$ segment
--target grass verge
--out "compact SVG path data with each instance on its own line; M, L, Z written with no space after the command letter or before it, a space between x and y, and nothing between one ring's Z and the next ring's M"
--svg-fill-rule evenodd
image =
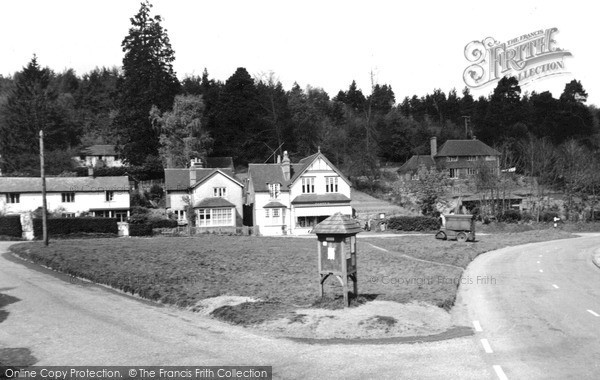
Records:
M159 302L192 308L200 300L224 295L247 296L261 301L221 307L213 311L212 316L237 324L249 325L287 315L299 307L342 308L341 288L335 279L328 280L325 287L326 299L318 299L319 286L316 265L317 239L203 235L192 238L148 238L65 240L53 241L49 247L44 247L41 242L20 243L11 247L12 251L24 258L76 277L84 278ZM476 243L461 243L437 240L430 236L407 236L395 238L358 238L358 260L359 296L353 304L360 304L375 299L400 302L421 301L448 309L453 305L463 268L480 253L508 246L572 236L562 231L547 230L521 233L481 236Z

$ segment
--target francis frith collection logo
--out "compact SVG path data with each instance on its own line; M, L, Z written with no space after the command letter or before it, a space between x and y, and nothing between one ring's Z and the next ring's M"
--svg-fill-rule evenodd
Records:
M508 76L517 77L521 86L536 80L555 75L566 74L564 58L572 55L569 51L559 48L554 38L559 29L551 28L537 30L531 33L525 34L502 43L497 41L493 37L488 37L480 41L473 41L466 45L464 53L470 64L464 71L463 78L466 85L472 88L479 88L498 81L503 77Z

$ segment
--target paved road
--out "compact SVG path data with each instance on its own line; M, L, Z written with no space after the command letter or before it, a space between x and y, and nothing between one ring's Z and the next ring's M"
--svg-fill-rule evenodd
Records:
M430 343L378 345L309 345L260 335L189 312L169 307L160 307L96 286L70 284L67 277L13 260L6 253L0 256L0 293L16 297L18 301L2 308L10 314L0 325L0 348L29 348L42 365L272 365L275 379L326 379L330 378L361 379L371 378L388 379L456 378L477 380L494 378L493 370L482 360L483 354L474 337L470 337ZM0 252L4 252L9 244L0 242Z
M506 249L478 257L469 267L462 280L466 283L459 293L457 314L463 308L466 323L471 322L478 331L475 338L485 354L483 359L499 378L520 379L563 379L567 378L582 379L600 378L600 269L593 264L591 258L594 252L600 251L600 237L596 236L542 243Z

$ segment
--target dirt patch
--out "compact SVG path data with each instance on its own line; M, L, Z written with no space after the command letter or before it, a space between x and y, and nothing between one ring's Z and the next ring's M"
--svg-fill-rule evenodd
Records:
M267 321L253 326L253 328L276 336L298 338L329 339L339 338L346 339L364 338L371 339L414 336L424 336L443 333L453 327L449 313L435 306L423 303L415 302L404 304L388 301L379 301L375 300L352 308L334 310L330 309L297 309L292 313L281 318Z

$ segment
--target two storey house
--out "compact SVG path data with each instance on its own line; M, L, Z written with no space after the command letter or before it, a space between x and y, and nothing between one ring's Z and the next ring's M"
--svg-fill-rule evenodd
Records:
M246 204L252 215L252 225L257 226L261 235L302 234L308 234L315 225L337 212L347 215L352 215L352 209L350 205L351 195L351 182L320 152L302 159L296 164L291 163L287 152L284 152L283 158L278 163L268 164L250 164L248 172L248 183L246 197Z

